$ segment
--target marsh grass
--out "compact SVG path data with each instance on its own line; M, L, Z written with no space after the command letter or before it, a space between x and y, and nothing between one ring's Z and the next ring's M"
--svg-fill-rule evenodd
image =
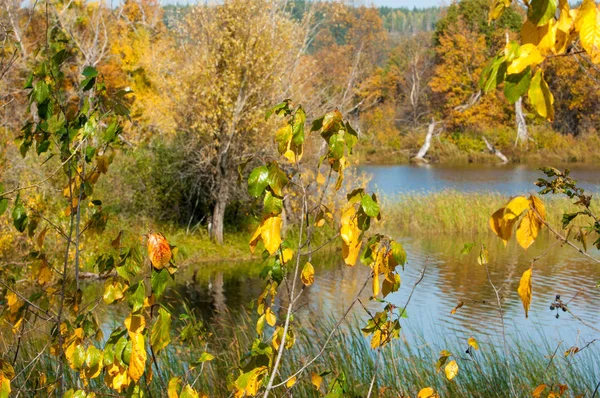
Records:
M415 192L385 197L382 208L385 213L383 228L388 231L404 233L429 235L442 234L477 235L489 232L489 217L506 203L511 197L497 193L465 192L453 190L444 190L437 192ZM572 212L579 210L567 197L561 197L543 196L542 199L546 205L548 222L557 228L561 229L563 213ZM592 207L596 208L600 207L598 200L594 200ZM586 219L576 219L577 225L582 225Z
M510 379L517 397L530 397L534 388L543 383L549 385L565 384L569 389L565 396L590 395L594 389L598 350L593 345L568 358L563 355L564 350L552 345L548 339L537 345L528 344L525 336L511 340L508 364L503 350L491 341L479 341L480 348L471 355L465 353L467 343L445 334L441 328L439 341L427 341L417 336L411 344L402 338L386 346L380 353L370 348L369 340L361 334L359 320L351 319L342 325L318 360L300 376L291 392L298 397L321 397L311 382L311 374L331 371L323 380L322 393L336 379L345 378L346 397L365 397L375 371L375 397L415 397L422 387L432 387L443 397L486 397L502 398L511 396ZM153 376L148 386L151 396L165 396L164 385L171 377L188 375L185 381L211 397L229 397L233 380L238 376L236 365L245 363L249 348L256 337L254 316L245 311L223 314L211 324L205 338L185 345L178 344L174 334L172 347L158 356L158 368L153 366ZM331 318L320 318L296 328L297 342L286 354L280 377L286 378L317 354L336 321ZM33 367L21 373L13 383L18 390L31 391L38 388L36 375L45 374L50 380L56 368L54 358L44 355ZM451 381L446 380L443 369L436 373L436 362L442 349L449 349L460 368L458 375ZM115 394L103 385L100 378L91 380L90 385L85 387L74 372L67 372L67 385L75 385L94 391L100 396ZM190 371L188 363L199 358L203 351L211 352L216 359ZM37 355L36 344L26 344L19 355L19 361L33 358ZM280 387L273 396L287 396L286 387ZM264 341L270 345L270 332L266 331Z

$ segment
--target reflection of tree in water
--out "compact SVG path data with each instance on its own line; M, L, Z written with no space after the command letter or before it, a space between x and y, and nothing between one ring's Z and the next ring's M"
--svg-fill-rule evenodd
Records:
M212 282L213 283L209 282L209 289L211 293L213 300L213 305L216 313L224 314L227 310L226 298L224 292L224 280L222 272L217 272Z

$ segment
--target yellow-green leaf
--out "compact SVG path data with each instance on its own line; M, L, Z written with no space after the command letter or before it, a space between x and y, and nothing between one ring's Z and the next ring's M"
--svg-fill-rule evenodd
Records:
M179 398L179 393L178 393L181 387L182 381L181 377L175 377L171 378L168 384L168 398Z
M544 61L545 57L541 54L538 48L533 44L523 44L520 49L520 53L518 58L514 59L510 64L507 69L507 74L516 74L520 73L528 67L533 67L539 64Z
M171 340L170 336L171 322L171 314L161 307L159 310L159 315L157 319L152 328L150 339L153 350L157 354L169 344Z
M532 104L539 115L551 121L554 119L554 107L553 109L554 98L543 76L543 72L539 69L535 74L531 81L528 93L530 103Z

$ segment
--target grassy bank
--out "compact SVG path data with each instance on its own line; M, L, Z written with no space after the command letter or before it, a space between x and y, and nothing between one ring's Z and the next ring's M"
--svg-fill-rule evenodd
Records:
M476 235L489 231L489 217L507 202L508 196L495 193L480 193L476 192L468 193L451 190L446 190L441 192L429 193L410 193L385 198L383 208L385 214L383 228L390 231L414 234L449 234ZM542 199L546 205L548 221L552 225L560 228L563 213L575 211L576 207L567 198L561 197L544 196ZM599 203L595 200L594 207L598 207Z
M571 163L596 163L600 161L600 154L597 150L600 144L600 136L594 133L584 134L580 136L564 135L540 126L534 126L529 130L531 141L515 145L516 132L511 128L497 129L481 132L464 132L456 133L446 132L434 137L426 157L433 163L498 163L499 159L495 155L490 154L482 138L484 136L513 163L542 163L546 164ZM361 163L366 164L398 164L407 163L417 154L425 139L426 131L423 129L400 133L392 139L388 137L380 141L374 138L362 141L358 151Z

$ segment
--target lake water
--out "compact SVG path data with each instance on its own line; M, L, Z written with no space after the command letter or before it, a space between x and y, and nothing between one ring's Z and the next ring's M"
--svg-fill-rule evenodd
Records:
M572 346L582 346L598 336L594 331L564 312L550 311L550 305L558 293L573 312L592 327L600 328L600 295L596 286L600 278L600 267L567 247L562 247L546 234L541 234L537 242L526 252L511 241L506 249L499 239L490 235L479 237L489 247L491 279L500 292L507 338L531 344L547 346L550 355L559 343L565 350ZM488 344L499 344L502 327L495 293L489 283L485 269L476 263L477 249L467 256L459 253L469 239L442 233L433 237L422 238L395 236L404 246L408 255L408 264L402 274L401 290L387 298L402 308L422 270L426 267L425 277L417 287L407 310L409 317L403 323L402 333L407 340L433 342L447 339L464 342L470 336ZM464 191L494 191L509 195L536 190L532 182L542 174L527 166L489 166L452 166L368 166L361 169L372 175L371 188L378 188L385 196L412 191L436 191L449 188ZM183 297L208 318L217 317L227 311L236 311L247 307L262 291L265 282L257 276L263 266L257 261L193 265L178 275L178 284L168 291L177 300ZM366 266L347 267L342 263L340 251L332 251L313 258L316 270L315 283L301 296L298 316L308 319L326 316L339 318L354 299L370 271ZM547 254L536 263L533 276L533 297L529 318L525 318L523 307L516 291L520 277L534 258L547 250ZM572 175L588 188L595 191L600 184L598 169L580 167L573 168ZM378 310L383 306L376 302L369 302L368 288L360 298L370 310ZM359 305L350 313L362 323L370 317ZM465 305L452 316L451 311L461 301ZM591 255L600 255L592 250Z
M423 192L450 189L468 192L476 191L489 192L497 192L508 195L513 195L539 191L534 182L545 175L539 170L539 166L521 164L495 165L468 164L464 165L403 165L363 166L358 169L371 177L370 188L381 192L386 195L391 195L415 191ZM567 168L571 170L571 176L578 181L583 188L595 191L600 187L600 170L599 166L573 165L555 166L561 170Z

